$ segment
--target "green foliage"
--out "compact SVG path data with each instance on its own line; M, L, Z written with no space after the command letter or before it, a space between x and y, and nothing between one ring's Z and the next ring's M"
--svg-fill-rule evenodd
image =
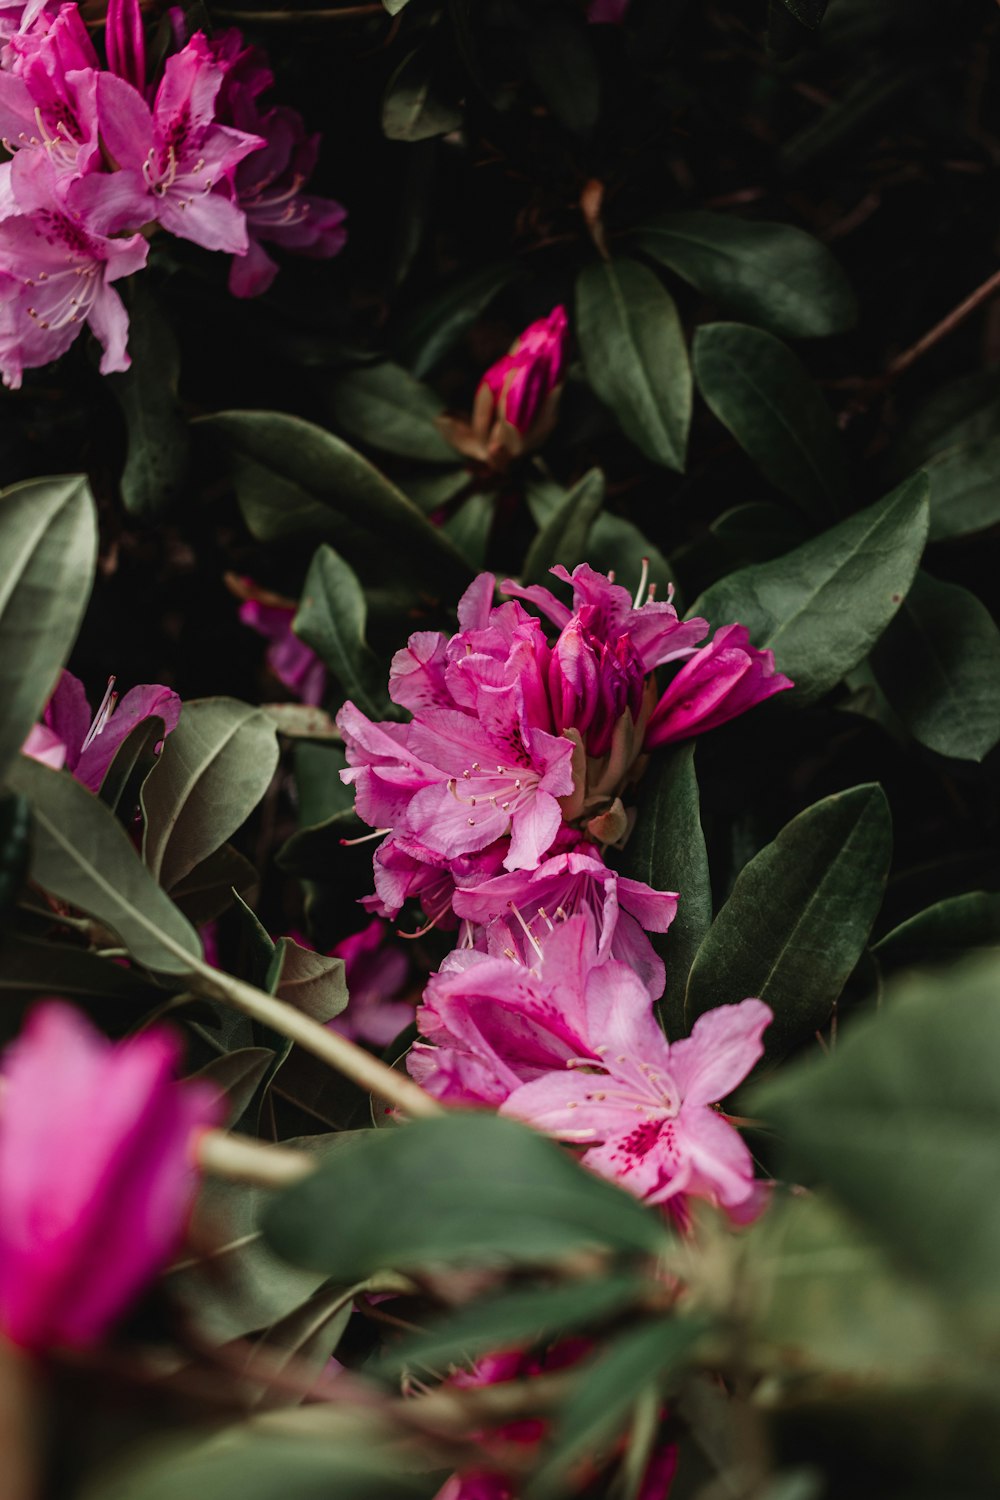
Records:
M376 719L384 717L390 708L384 684L386 674L365 640L367 608L363 592L354 572L330 546L322 546L316 552L305 581L302 598L293 625L296 634L316 651L339 680L346 696L352 699L363 712Z
M588 539L605 499L605 481L602 472L596 469L588 472L573 488L538 532L525 558L523 573L525 583L547 582L548 570L558 562L570 569L586 559Z
M376 449L406 458L433 463L454 462L456 455L433 424L445 407L434 393L402 368L388 361L353 370L333 383L330 398L330 409L335 425L356 439Z
M122 500L127 510L144 521L152 521L181 497L189 476L191 444L190 429L179 404L180 350L171 324L140 278L129 283L129 344L132 361L130 369L108 378L121 406L127 433L127 454L120 482Z

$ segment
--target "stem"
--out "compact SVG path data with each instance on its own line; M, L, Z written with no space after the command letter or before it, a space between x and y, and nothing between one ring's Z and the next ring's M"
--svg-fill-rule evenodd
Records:
M380 2L342 6L338 8L295 11L252 11L221 9L213 9L212 15L215 19L246 24L307 24L314 21L343 20L379 14L388 18L387 13Z
M207 1174L266 1188L281 1188L297 1182L314 1170L317 1163L310 1153L257 1141L216 1129L206 1129L197 1136L194 1143L194 1151L198 1167Z
M893 379L906 371L929 350L956 328L981 305L1000 291L1000 270L992 275L916 342L890 362L886 372L887 379Z

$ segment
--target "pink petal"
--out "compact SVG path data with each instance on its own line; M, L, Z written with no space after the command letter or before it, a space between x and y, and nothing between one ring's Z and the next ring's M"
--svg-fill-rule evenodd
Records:
M670 1049L670 1070L687 1105L704 1105L722 1100L745 1078L763 1054L762 1033L774 1018L771 1009L759 999L746 999L738 1004L721 1006L704 1013L695 1023L690 1037L675 1042Z

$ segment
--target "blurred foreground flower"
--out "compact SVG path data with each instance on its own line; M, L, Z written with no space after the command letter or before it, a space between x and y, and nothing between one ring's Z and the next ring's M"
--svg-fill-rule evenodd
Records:
M3 1059L0 1116L0 1330L17 1345L36 1351L61 1346L85 1347L98 1343L173 1253L181 1238L197 1185L192 1144L194 1131L217 1124L222 1105L214 1090L200 1083L173 1081L180 1046L166 1029L151 1029L121 1044L111 1044L70 1007L52 1000L36 1008Z

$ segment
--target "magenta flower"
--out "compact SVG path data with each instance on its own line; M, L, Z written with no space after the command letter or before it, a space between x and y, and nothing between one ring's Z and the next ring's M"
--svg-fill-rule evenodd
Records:
M506 355L484 373L474 397L471 424L446 418L441 424L446 436L461 451L500 470L517 457L540 446L552 430L555 423L567 359L568 321L565 308L559 305L546 317L531 324L520 334Z
M314 706L321 704L326 694L329 676L322 659L292 632L292 623L298 606L260 589L248 578L233 583L233 588L246 595L239 611L239 620L270 642L266 655L267 664L273 674L301 702Z
M331 950L332 956L343 958L349 998L347 1009L328 1023L331 1028L350 1038L368 1042L377 1047L386 1047L414 1018L414 1006L406 1001L395 999L406 983L409 973L409 962L399 947L386 943L387 929L383 922L375 918L359 932L344 939Z
M471 949L456 949L429 980L416 1020L425 1042L415 1044L407 1058L409 1071L432 1095L454 1104L500 1106L529 1081L556 1075L583 1060L599 1069L602 1040L612 1014L625 1011L639 1015L650 1012L651 994L632 970L615 960L599 964L593 923L582 913L555 925L540 941L533 937L532 967L519 962L514 948L494 955Z
M0 221L0 368L6 385L19 388L24 368L42 366L63 354L87 324L97 336L104 351L100 365L102 374L129 368L127 349L128 316L111 283L145 266L148 246L141 234L109 238L121 205L114 176L91 175L60 188L50 154L19 150L9 167L9 181L0 194L9 212Z
M64 768L92 792L98 791L119 747L136 725L154 715L163 721L165 735L177 725L182 703L175 692L161 685L145 685L133 688L118 702L112 677L97 713L92 714L83 685L75 676L64 670L45 710L42 723L33 729L23 747L23 752L56 768Z
M146 89L146 57L144 25L138 0L108 0L105 36L105 46L109 70L141 93Z
M629 7L630 0L590 0L587 17L589 24L621 24L624 20Z
M738 623L719 629L711 642L688 660L670 683L651 713L647 725L645 743L647 749L692 736L717 727L771 696L794 686L792 680L776 671L773 652L752 647L746 628Z
M564 1068L523 1084L501 1105L501 1110L569 1143L586 1146L583 1163L647 1200L682 1210L687 1197L704 1199L742 1218L758 1201L750 1154L736 1130L713 1107L741 1082L763 1054L762 1033L773 1018L769 1007L759 1000L749 999L704 1013L696 1022L690 1037L669 1045L658 1027L649 1006L611 1008L590 1034L600 1035L599 1064Z
M122 208L122 223L144 224L155 221L174 234L210 249L245 254L248 246L245 217L233 199L232 176L241 160L263 144L259 138L215 122L215 103L224 75L202 33L195 34L183 49L169 58L151 110L137 89L111 72L99 75L97 93L103 143L121 171L123 200L127 183L129 195Z
M81 175L99 163L96 94L99 61L76 4L63 4L54 17L43 8L30 27L15 34L5 48L4 67L0 74L0 135L9 150L42 147L59 173Z
M173 1082L179 1047L166 1029L152 1028L120 1045L109 1043L81 1015L58 1001L37 1006L3 1060L3 1107L0 1122L0 1329L16 1344L37 1352L60 1346L87 1347L99 1342L171 1256L181 1239L197 1185L192 1148L193 1133L218 1122L221 1100L207 1085Z

